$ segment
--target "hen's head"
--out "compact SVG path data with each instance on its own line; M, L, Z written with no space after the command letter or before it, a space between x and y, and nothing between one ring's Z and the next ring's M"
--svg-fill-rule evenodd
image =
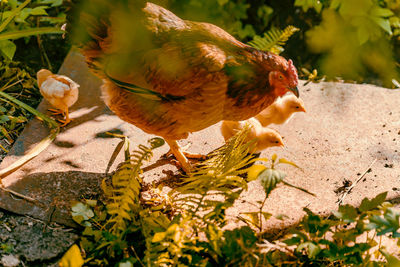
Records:
M269 73L269 83L274 89L276 96L282 96L289 91L293 92L296 97L299 97L299 92L297 87L298 81L298 77L296 68L293 64L292 60L289 60L283 67L278 70L274 70Z

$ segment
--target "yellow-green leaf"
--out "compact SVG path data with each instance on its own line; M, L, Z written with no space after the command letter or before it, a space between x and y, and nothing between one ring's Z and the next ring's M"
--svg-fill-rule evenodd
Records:
M59 263L60 267L79 267L83 266L84 262L84 261L80 252L80 250L79 248L75 243L64 255L60 261Z
M250 167L248 171L248 181L252 181L257 179L260 173L266 169L267 168L263 165L254 165Z

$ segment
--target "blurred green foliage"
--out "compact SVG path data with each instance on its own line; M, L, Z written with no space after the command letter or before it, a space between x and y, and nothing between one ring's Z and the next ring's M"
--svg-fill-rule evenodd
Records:
M318 73L329 78L338 78L363 82L371 82L391 88L397 86L396 80L400 80L398 70L397 61L400 56L399 44L400 38L400 1L396 0L284 0L277 1L271 0L258 1L253 0L165 0L160 2L182 17L187 19L211 22L225 29L239 39L246 42L259 39L270 29L284 29L290 24L300 29L300 33L293 36L285 48L284 56L293 59L298 69L304 68L309 70L318 69Z
M13 40L23 38L28 41L31 36L36 36L42 34L52 34L56 33L60 34L64 31L60 30L60 25L65 22L65 14L56 12L58 14L54 17L49 15L48 10L62 5L62 0L25 0L23 3L16 0L0 1L0 52L3 58L12 60L17 48Z

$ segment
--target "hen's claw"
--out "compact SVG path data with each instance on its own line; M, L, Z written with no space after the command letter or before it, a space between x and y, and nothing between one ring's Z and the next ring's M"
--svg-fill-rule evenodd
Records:
M206 160L207 158L207 156L206 155L198 154L192 154L187 152L183 152L183 153L187 158L191 159L202 160Z

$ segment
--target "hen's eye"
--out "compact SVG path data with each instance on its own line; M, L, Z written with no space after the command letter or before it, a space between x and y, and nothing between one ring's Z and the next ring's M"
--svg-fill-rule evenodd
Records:
M279 78L281 81L283 78L283 77L280 73Z
M299 106L296 106L296 109L299 109Z
M275 141L276 144L280 143L278 142L280 141Z

